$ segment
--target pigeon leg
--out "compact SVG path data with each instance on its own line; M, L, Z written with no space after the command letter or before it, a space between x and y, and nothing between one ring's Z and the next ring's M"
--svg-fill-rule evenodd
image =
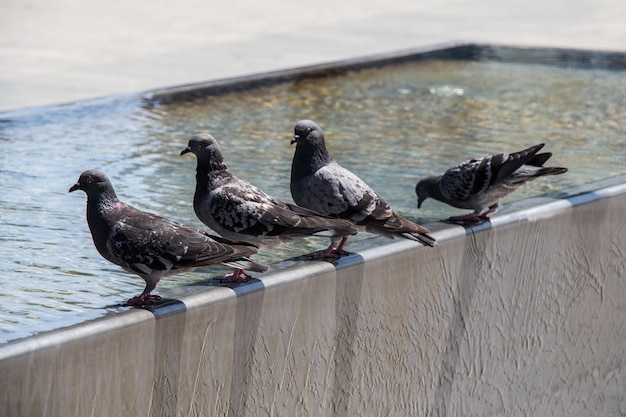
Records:
M489 220L490 216L498 211L498 204L493 204L495 205L490 206L488 211L479 215L479 218L485 221Z
M343 250L343 247L349 238L344 236L339 244L335 249L335 241L331 242L330 246L322 252L317 253L312 255L312 258L320 260L329 259L338 259L342 256L349 255L349 253Z
M128 300L125 305L131 306L140 307L144 305L151 305L162 298L160 296L151 294L151 291L154 290L160 281L160 278L148 277L143 278L146 282L146 286L141 294Z
M341 240L340 245L339 243L338 247L333 251L338 254L339 257L345 254L348 254L348 252L344 251L343 248L346 243L348 239L348 237L343 237Z
M246 273L243 269L238 269L232 273L226 274L224 277L216 279L222 283L237 283L246 282L252 277Z

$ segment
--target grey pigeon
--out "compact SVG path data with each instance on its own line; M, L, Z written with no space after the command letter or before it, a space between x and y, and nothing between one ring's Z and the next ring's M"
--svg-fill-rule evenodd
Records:
M230 172L224 162L221 150L216 140L210 134L199 134L190 138L187 146L180 154L193 153L197 158L197 166L196 187L193 202L195 212L199 219L217 233L228 238L247 241L256 244L272 245L295 237L312 236L341 237L354 234L358 231L348 222L338 219L327 218L311 211L282 201L267 194L255 186L240 179Z
M292 164L290 189L294 201L299 205L328 216L347 219L359 226L365 227L366 231L391 238L398 236L418 241L427 246L435 246L436 242L427 228L416 224L395 213L387 202L361 179L340 165L332 158L327 150L323 130L311 120L301 120L295 126L292 144L297 143ZM340 255L347 238L346 236L336 248L336 238L327 249L328 256L334 253Z
M466 215L449 217L451 221L472 222L488 220L491 214L497 211L500 200L527 182L546 175L558 175L567 172L567 168L557 167L544 167L545 162L551 157L551 153L536 154L545 144L539 144L513 154L505 154L487 155L478 159L472 159L461 163L449 169L442 175L434 175L421 179L415 186L419 208L426 199L430 197L458 208L473 209L474 212Z
M169 220L159 216L141 211L120 201L117 196L110 181L104 173L98 170L88 170L81 174L76 184L71 187L68 191L83 190L87 195L87 221L96 249L107 260L120 266L127 271L135 273L144 279L146 283L144 291L138 296L127 301L127 305L138 306L151 303L160 297L150 294L162 277L191 270L197 267L204 267L220 263L239 269L233 276L234 281L240 280L244 268L256 272L263 272L267 270L267 266L251 260L246 257L257 252L257 248L249 243L241 242L233 242Z

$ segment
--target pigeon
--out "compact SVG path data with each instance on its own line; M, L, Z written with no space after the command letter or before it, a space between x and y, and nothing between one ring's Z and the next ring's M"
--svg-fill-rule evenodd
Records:
M87 194L87 221L96 249L107 260L120 266L125 270L137 274L146 281L146 287L140 295L127 301L125 305L138 306L152 303L161 297L151 294L162 277L192 270L197 267L204 267L220 263L239 269L233 275L232 280L241 282L241 275L247 276L243 269L258 272L264 272L268 269L266 265L250 260L247 256L257 253L257 247L245 242L235 242L208 234L203 231L177 223L156 215L141 211L119 200L110 181L104 173L98 170L86 170L80 176L77 183L70 188L69 193L80 189Z
M387 202L361 179L335 161L327 151L323 130L312 120L301 120L295 125L293 138L290 143L296 145L292 163L290 189L295 203L301 206L331 217L346 219L369 232L392 238L399 236L413 240L432 247L436 245L436 241L427 228L416 224L395 213ZM337 247L337 239L333 239L327 250L327 254L340 256L348 237L343 237Z
M545 145L542 143L518 152L510 154L487 155L477 159L472 159L461 163L449 169L442 175L432 175L418 181L415 188L418 210L426 199L430 197L458 208L475 210L467 215L450 217L449 221L466 222L478 222L488 220L491 215L497 211L501 199L514 191L520 186L527 182L546 175L558 175L567 172L567 168L559 167L547 167L543 166L553 153L536 153Z
M193 202L194 209L197 216L203 223L222 236L232 239L247 241L254 244L271 246L294 238L308 236L342 237L354 234L358 231L350 222L326 217L312 211L282 201L269 195L250 183L240 179L230 172L224 162L220 146L211 134L197 134L190 138L187 146L180 154L193 153L197 158L197 167L196 186Z

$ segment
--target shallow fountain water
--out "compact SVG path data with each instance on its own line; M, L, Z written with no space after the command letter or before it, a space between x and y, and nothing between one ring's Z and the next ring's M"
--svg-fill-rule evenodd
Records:
M506 63L443 60L428 60L346 73L331 77L308 79L166 105L145 106L143 101L130 96L0 114L0 238L3 255L0 260L0 342L80 322L119 309L119 303L141 291L144 281L101 259L93 246L85 219L85 195L66 192L84 169L99 168L106 172L123 202L202 228L191 205L195 182L195 158L178 156L191 134L210 131L221 144L227 164L234 173L278 197L289 201L289 174L293 148L289 144L295 122L304 118L314 119L325 130L329 150L339 162L362 177L399 212L414 221L429 222L463 212L430 200L417 212L413 187L420 177L443 170L460 161L487 153L516 151L539 142L546 142L546 150L555 153L549 165L569 167L569 174L531 182L505 200L504 204L532 196L561 193L564 189L626 172L626 79L623 72L574 69ZM328 240L311 238L258 254L257 259L271 263L324 248ZM170 277L162 282L156 291L203 280L226 271L215 268Z

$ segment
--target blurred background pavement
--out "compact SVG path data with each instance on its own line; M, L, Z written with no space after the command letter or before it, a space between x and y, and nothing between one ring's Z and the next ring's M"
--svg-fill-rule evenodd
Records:
M57 103L263 72L454 41L626 51L626 0L553 0L549 1L453 0L384 0L334 1L268 0L261 2L234 0L223 2L200 0L180 0L176 2L161 0L0 0L0 111Z

